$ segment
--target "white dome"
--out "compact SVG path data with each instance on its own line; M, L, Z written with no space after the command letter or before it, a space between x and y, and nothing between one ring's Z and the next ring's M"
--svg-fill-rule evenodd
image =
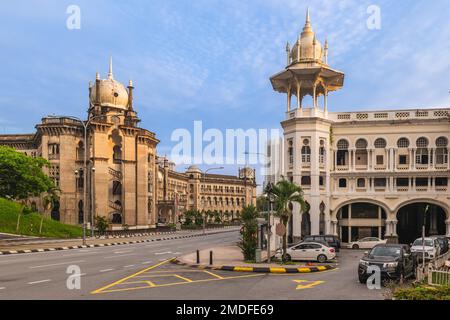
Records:
M91 103L97 102L97 80L99 80L99 102L102 106L106 106L118 108L127 110L129 101L128 92L124 85L113 78L112 63L112 57L110 61L108 74L107 79L100 80L99 74L97 73L95 85L91 87L90 99Z
M128 109L128 92L123 84L111 78L107 79L99 80L99 94L100 98L99 101L101 105L106 106L114 107L124 109ZM97 89L95 84L91 90L90 100L94 104L97 100Z

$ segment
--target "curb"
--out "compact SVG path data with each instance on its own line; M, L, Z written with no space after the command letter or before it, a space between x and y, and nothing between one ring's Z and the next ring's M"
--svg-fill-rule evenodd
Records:
M309 273L320 272L334 269L336 268L330 265L311 267L290 268L278 267L257 267L235 266L212 266L192 264L185 263L175 259L170 262L179 265L202 269L217 270L239 272L243 272L266 273L275 273L279 274L286 273Z
M146 243L158 241L170 240L179 239L190 238L225 233L237 231L238 230L225 230L227 231L215 232L210 232L205 234L201 233L199 234L189 235L170 237L160 238L141 240L127 241L106 243L86 245L71 246L67 246L51 248L29 249L14 250L0 251L0 255L10 255L17 254L34 253L43 252L56 251L76 249L86 248L103 247L121 245L129 244Z

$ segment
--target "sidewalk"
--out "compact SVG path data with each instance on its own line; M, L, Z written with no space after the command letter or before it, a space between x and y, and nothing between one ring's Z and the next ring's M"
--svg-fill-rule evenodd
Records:
M82 244L82 239L45 239L41 238L37 239L26 239L30 241L22 241L19 243L16 241L0 240L0 255L9 254L25 253L49 251L74 249L90 247L97 247L127 244L148 242L168 240L204 236L203 231L178 231L176 232L163 232L141 236L127 237L126 239L108 238L99 239L95 238L87 238L85 247ZM239 231L239 227L226 227L228 228L216 229L207 229L205 235L210 235L214 234Z
M282 264L278 262L270 263L245 263L243 260L243 256L240 248L236 246L221 246L200 251L200 264L197 264L196 257L197 257L196 252L182 256L173 261L174 263L187 266L200 268L232 271L249 272L280 273L303 273L316 272L328 270L335 268L335 263L330 264L310 263L286 264ZM209 264L210 251L213 251L213 265ZM267 255L263 253L263 260Z

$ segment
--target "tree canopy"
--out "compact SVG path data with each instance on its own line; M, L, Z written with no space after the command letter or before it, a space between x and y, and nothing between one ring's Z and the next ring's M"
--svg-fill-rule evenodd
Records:
M34 196L38 196L45 192L49 192L55 188L53 180L44 173L43 168L49 165L48 161L42 158L33 158L17 151L9 147L0 146L0 197L16 200L22 200Z

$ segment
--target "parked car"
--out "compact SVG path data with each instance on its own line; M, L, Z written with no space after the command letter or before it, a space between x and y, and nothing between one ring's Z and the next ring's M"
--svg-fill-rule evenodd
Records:
M340 238L334 235L310 235L304 237L303 242L323 242L334 248L336 252L339 252L341 247L341 243Z
M315 242L303 242L287 248L286 257L287 260L310 261L317 261L321 263L334 259L336 255L335 249L332 247L321 243ZM281 258L281 250L279 250L276 255L277 258Z
M423 242L422 243L422 238L419 238L414 241L411 247L411 251L418 259L422 259L424 250L425 250L425 259L433 259L439 255L439 251L440 249L438 240L429 237L425 237Z
M366 237L354 242L351 242L348 244L348 248L355 249L371 249L375 246L379 244L386 244L388 240L383 240L376 237Z
M432 236L431 238L435 239L438 241L440 249L438 255L440 255L444 254L449 251L449 246L448 241L446 236Z
M377 266L380 268L382 280L396 280L405 279L409 277L413 277L415 275L416 261L410 250L409 246L400 244L379 244L374 247L360 260L358 268L358 278L361 283L366 283L368 278L373 273L368 271L369 266Z

